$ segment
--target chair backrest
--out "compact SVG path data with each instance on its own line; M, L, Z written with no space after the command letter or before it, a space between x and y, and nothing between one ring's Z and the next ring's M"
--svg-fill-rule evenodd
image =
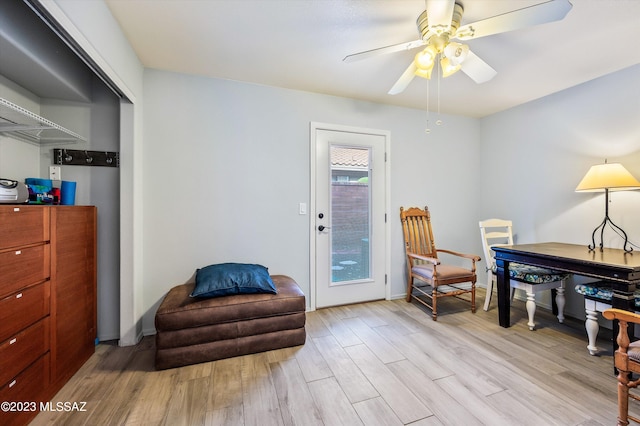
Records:
M487 219L489 220L480 221L479 224L483 246L484 257L487 269L490 270L494 267L494 257L491 248L496 245L513 245L512 221L499 219Z
M430 221L430 213L427 206L423 210L416 207L412 207L405 210L403 207L400 207L400 216L404 234L406 252L409 252L430 257L437 258L437 254Z

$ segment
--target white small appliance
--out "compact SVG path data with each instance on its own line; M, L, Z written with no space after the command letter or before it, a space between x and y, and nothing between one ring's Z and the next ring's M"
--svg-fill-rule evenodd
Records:
M0 204L21 204L29 202L29 194L28 189L26 185L15 180L3 178L0 178Z

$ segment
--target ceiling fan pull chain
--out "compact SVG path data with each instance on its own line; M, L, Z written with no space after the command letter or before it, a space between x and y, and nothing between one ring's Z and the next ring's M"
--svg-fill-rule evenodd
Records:
M429 110L430 110L429 106L430 92L430 80L427 80L427 92L426 119L426 123L425 134L429 134L431 130L429 126L430 126L430 114Z
M437 112L438 118L436 121L436 125L440 126L441 124L442 126L442 121L440 118L440 88L441 74L440 67L436 67L437 69L437 86L438 84L437 91ZM442 54L440 54L441 58Z

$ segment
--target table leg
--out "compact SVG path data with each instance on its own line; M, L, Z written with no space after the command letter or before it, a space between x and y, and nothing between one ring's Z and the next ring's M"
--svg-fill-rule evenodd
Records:
M499 325L506 328L510 327L510 291L509 280L510 280L508 272L509 268L509 262L501 259L497 259L496 264L497 268L496 273L496 283L497 289L498 309Z
M558 317L559 311L559 310L557 302L557 289L553 288L555 289L551 289L551 290L552 312L554 316Z
M616 282L610 281L605 283L610 286L613 290L612 307L629 311L635 312L635 302L634 295L636 288L636 283L630 283Z

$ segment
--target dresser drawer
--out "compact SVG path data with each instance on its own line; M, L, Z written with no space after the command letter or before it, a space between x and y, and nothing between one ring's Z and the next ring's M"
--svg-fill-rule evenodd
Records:
M20 249L15 249L8 251L0 252L0 298L4 297L26 286L46 280L50 275L50 244L40 244L42 245L28 247Z
M11 337L0 344L0 387L5 384L49 350L49 331L50 317L45 318L30 326L26 329Z
M0 206L0 241L0 249L18 247L25 245L49 240L49 208L45 206Z
M0 388L0 401L13 402L21 402L31 404L26 406L23 404L20 408L26 411L20 411L0 412L0 417L3 425L25 425L36 415L40 407L39 403L43 399L43 394L49 385L49 367L50 359L49 352L41 357L20 374L12 379L7 384ZM32 408L36 408L36 411L31 411Z
M48 281L40 284L10 295L0 300L0 341L4 341L14 335L21 330L43 318L49 314L50 282Z

